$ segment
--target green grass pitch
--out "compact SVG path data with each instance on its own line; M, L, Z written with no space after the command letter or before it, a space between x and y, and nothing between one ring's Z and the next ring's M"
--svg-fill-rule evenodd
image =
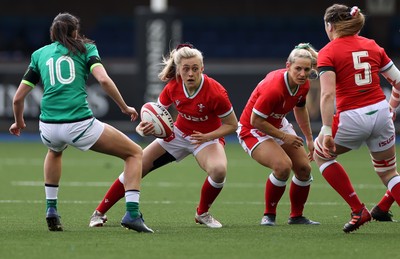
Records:
M347 205L322 177L313 162L313 173L314 179L304 213L307 217L321 222L321 226L290 226L286 223L289 213L288 187L278 207L277 227L265 227L259 225L264 209L264 190L265 182L271 170L262 167L248 157L237 143L228 143L226 148L229 166L226 185L210 211L224 225L223 229L209 229L194 222L195 209L199 199L200 189L206 175L198 166L192 156L179 163L173 163L155 171L143 179L140 206L147 224L155 230L155 234L142 234L120 228L120 222L125 210L124 200L119 201L107 214L110 221L102 228L88 228L89 217L110 185L121 172L123 163L119 159L90 151L84 152L68 147L63 156L63 174L60 185L58 208L65 232L48 232L45 220L45 199L43 183L43 160L47 149L39 142L22 143L6 142L0 144L0 258L200 258L341 258L352 257L357 258L398 257L398 238L400 231L400 223L371 222L354 233L346 234L341 229L350 218L350 211ZM377 203L385 192L385 188L373 171L367 150L363 148L342 156L338 159L348 171L360 199L370 208ZM395 203L392 209L395 218L400 219L400 209Z

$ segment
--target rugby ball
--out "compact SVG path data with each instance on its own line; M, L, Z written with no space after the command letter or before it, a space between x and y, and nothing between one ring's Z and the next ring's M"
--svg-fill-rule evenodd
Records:
M153 123L155 132L153 135L159 138L165 138L171 136L173 132L173 119L171 115L166 108L159 104L154 102L146 102L142 107L140 112L141 120L147 122Z

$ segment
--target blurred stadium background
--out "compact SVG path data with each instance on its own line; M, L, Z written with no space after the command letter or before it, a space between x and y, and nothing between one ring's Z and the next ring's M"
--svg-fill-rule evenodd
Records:
M340 3L359 6L367 16L366 25L361 35L373 38L381 45L399 67L400 39L400 4L397 0L334 1L326 0L322 1L316 0L303 1L293 0L280 1L250 0L243 1L221 0L186 1L170 0L166 2L168 7L165 12L154 12L152 0L118 1L106 5L96 1L86 1L4 0L0 12L0 133L6 133L12 120L12 98L23 74L29 63L31 53L38 48L49 43L49 28L54 17L60 12L69 12L80 17L82 24L82 32L97 43L103 62L128 103L139 110L143 103L154 98L163 85L156 78L161 57L178 42L189 42L202 51L205 57L205 73L221 82L228 90L237 115L239 116L252 90L265 74L274 69L284 67L287 56L294 46L301 42L309 42L318 50L329 41L324 31L323 16L326 8L334 3ZM89 101L95 114L99 119L110 123L128 133L134 133L134 127L118 109L114 103L105 96L92 77L88 82L89 90ZM37 122L41 90L38 86L26 102L27 132L37 132ZM314 131L318 131L320 126L318 82L314 81L308 103ZM388 94L391 89L386 83L383 86Z

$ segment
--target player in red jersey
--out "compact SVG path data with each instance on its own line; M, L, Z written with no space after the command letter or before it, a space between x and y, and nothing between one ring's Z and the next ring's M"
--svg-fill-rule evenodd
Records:
M258 85L253 91L247 103L241 116L237 133L240 144L249 155L260 164L273 170L266 181L265 192L265 208L264 215L261 221L261 225L270 226L276 226L276 208L285 190L286 183L293 169L294 175L291 180L290 191L291 210L288 224L297 224L320 225L320 223L311 220L303 216L304 205L307 200L312 180L310 161L314 150L313 139L308 112L306 105L306 98L310 87L309 76L314 72L313 67L315 67L318 54L311 45L302 43L295 47L290 54L287 60L285 69L281 69L270 72ZM284 116L293 110L297 122L306 139L306 143L309 151L308 156L303 146L303 139L297 135L292 126Z
M326 9L324 17L326 34L331 41L319 51L318 66L320 72L321 94L321 113L323 125L320 133L315 142L315 149L314 158L323 176L332 187L338 192L351 208L351 220L343 226L343 231L347 233L354 231L367 222L373 217L385 216L391 204L396 200L400 205L400 177L396 169L395 131L392 112L399 106L400 80L400 73L383 49L374 41L358 35L363 26L366 19L358 7L350 7L339 4L334 4ZM365 143L369 150L374 168L383 183L388 189L386 199L380 203L390 204L385 207L372 209L371 214L359 199L345 170L336 160L336 156L358 148ZM380 72L392 85L392 94L388 103L380 85L379 76ZM336 115L335 112L335 99L336 101Z
M196 222L212 228L219 228L223 226L208 212L211 205L217 197L224 186L227 169L227 160L224 148L224 136L235 132L238 122L226 90L221 84L204 74L203 54L190 44L181 44L176 49L172 50L168 58L164 60L164 67L159 76L162 81L168 82L159 96L158 102L166 108L173 104L178 113L174 126L174 132L172 136L166 139L156 139L143 150L143 163L142 178L150 172L173 161L180 161L192 153L200 166L208 175L202 187L200 199L195 215ZM102 226L107 219L104 214L123 196L123 175L121 174L108 191L105 196L92 215L89 226ZM137 128L138 133L143 136L151 135L154 131L153 124L146 122L141 122Z

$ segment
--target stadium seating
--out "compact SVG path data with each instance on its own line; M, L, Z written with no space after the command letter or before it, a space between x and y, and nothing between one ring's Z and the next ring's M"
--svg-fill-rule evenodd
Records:
M205 20L204 16L183 15L179 17L182 22L182 31L183 41L192 42L195 46L203 51L206 57L218 59L227 58L279 58L286 57L289 51L299 42L310 42L317 50L328 42L320 16L291 17L279 16L208 16ZM48 29L53 17L30 17L0 16L0 58L10 58L24 56L29 57L31 51L44 44L49 42ZM83 28L85 35L95 40L101 50L102 57L129 58L136 58L136 32L134 16L109 15L103 16L97 21L91 23L93 27ZM400 24L400 16L393 16L390 28L389 53L392 49L397 51L400 47L400 36L398 24ZM368 28L364 28L367 33Z

